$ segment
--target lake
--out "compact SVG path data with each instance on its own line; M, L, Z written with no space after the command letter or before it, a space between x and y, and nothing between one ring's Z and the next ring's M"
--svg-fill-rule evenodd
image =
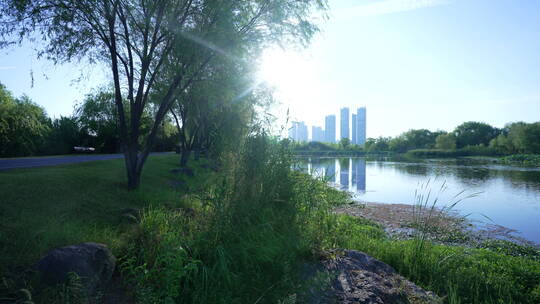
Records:
M323 176L340 188L351 192L356 200L369 202L415 204L415 191L427 194L431 189L430 202L437 196L437 206L448 205L455 201L454 196L464 191L458 198L465 198L453 208L480 225L485 224L496 224L520 231L517 235L540 244L540 169L498 165L488 160L464 159L412 161L372 160L362 158L303 158L298 163L299 169L317 176ZM443 183L446 187L444 191L439 191Z

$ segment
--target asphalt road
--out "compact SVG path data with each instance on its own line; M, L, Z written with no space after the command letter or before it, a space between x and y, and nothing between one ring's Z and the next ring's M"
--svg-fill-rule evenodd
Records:
M8 159L10 158L0 159L0 170L14 169L19 168L26 168L61 165L101 160L119 159L125 156L122 154L108 154L94 155L88 154L90 155L80 155L58 156L43 157L27 158L16 158ZM151 153L151 155L162 154L172 152L160 152L158 153Z

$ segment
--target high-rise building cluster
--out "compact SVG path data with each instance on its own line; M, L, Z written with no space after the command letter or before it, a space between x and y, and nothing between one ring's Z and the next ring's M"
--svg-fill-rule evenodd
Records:
M308 129L304 122L292 122L292 126L289 130L289 138L300 142L307 142L308 140Z
M348 138L352 144L364 145L366 140L366 107L359 107L356 112L351 115L348 106L340 110L340 132L338 137L336 133L336 115L329 115L325 117L325 128L318 126L312 126L310 141L333 143L339 142L343 138ZM303 142L308 142L308 129L304 122L293 122L291 129L289 129L289 138L296 141Z

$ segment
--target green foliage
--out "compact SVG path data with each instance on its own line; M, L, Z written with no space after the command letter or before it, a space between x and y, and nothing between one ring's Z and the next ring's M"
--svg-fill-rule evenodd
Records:
M176 164L174 155L150 156L149 166L143 177L144 184L140 191L130 192L121 186L124 178L124 161L120 159L32 169L23 169L0 171L0 190L2 194L0 234L0 279L8 272L15 271L19 265L31 265L44 253L52 248L89 241L93 241L108 244L115 253L121 242L121 210L128 208L141 208L155 202L172 202L178 197L178 191L170 186L171 181L177 178L169 171ZM207 174L203 171L197 171L201 179L207 179Z
M506 126L504 130L507 138L510 143L510 148L513 153L523 153L525 148L524 138L525 128L527 124L523 122L516 122L510 124Z
M54 286L48 287L39 294L36 300L39 303L47 303L70 304L89 304L93 302L86 294L81 283L81 278L76 273L70 272L68 274L68 278L67 282ZM99 296L92 300L99 301Z
M104 90L100 90L92 94L88 94L83 101L75 110L75 114L80 124L80 127L87 136L87 140L83 145L94 147L98 151L105 153L114 153L119 151L118 119L117 110L114 101L114 93ZM148 125L145 129L148 130Z
M40 54L56 63L81 59L92 61L101 61L111 68L111 80L114 86L114 102L118 117L117 127L126 158L126 170L130 189L138 188L145 160L155 144L159 129L176 100L181 99L185 105L191 103L190 97L202 97L195 92L199 81L215 81L216 70L226 61L225 70L231 75L248 75L244 69L256 61L262 49L271 44L306 45L319 28L312 21L313 10L326 10L326 0L290 0L258 1L225 1L205 0L199 1L177 0L147 1L42 0L38 2L22 0L7 0L0 3L0 48L36 35L42 37ZM204 135L200 141L208 140L213 131L220 129L211 122L199 133ZM240 98L251 93L254 83L252 79L240 90L234 88L236 92L247 92L236 96ZM152 111L150 132L144 132L143 128L145 115L151 106ZM191 124L186 116L182 118L179 128ZM219 100L204 104L201 108L211 109ZM236 101L228 97L227 102ZM193 129L200 130L202 124ZM129 107L123 105L126 99Z
M327 217L331 207L345 202L346 194L329 188L324 182L290 170L291 164L286 140L280 143L270 141L266 136L254 136L247 139L236 156L229 160L220 179L196 196L205 197L203 201L193 200L192 205L200 205L201 217L189 218L180 211L157 209L148 209L141 221L141 226L132 237L122 265L124 272L136 286L136 290L142 302L213 303L235 303L256 302L275 303L285 298L294 291L297 264L302 258L331 245L326 242L323 234L331 227ZM164 269L169 267L175 271Z
M51 155L68 154L73 153L73 146L88 146L88 135L84 133L79 126L77 119L72 117L67 117L61 116L61 117L52 121L51 131L43 148L43 154Z
M540 122L533 123L529 124L520 122L507 125L503 133L490 142L490 147L503 154L519 153L540 154Z
M129 281L140 303L174 303L174 299L184 296L182 290L187 288L188 279L194 275L199 269L201 262L192 258L189 253L190 248L186 247L185 235L189 235L190 223L187 217L181 212L167 210L163 208L149 208L142 216L140 224L126 248L124 257L120 262L121 272Z
M398 272L424 287L442 296L447 296L446 303L466 303L535 303L539 300L537 292L540 281L540 261L533 262L529 258L512 256L486 249L474 249L451 246L435 245L431 243L419 240L397 241L385 238L376 232L366 233L375 229L373 225L363 225L354 218L345 215L340 217L335 228L336 242L338 247L355 249L363 251L393 266Z
M452 150L456 148L456 139L454 135L450 133L451 134L441 134L436 137L435 142L435 148L437 149L448 150Z
M339 142L339 146L340 144L341 148L345 150L348 149L351 143L349 138L342 138Z
M405 155L415 158L449 158L471 156L496 156L499 154L493 149L488 147L482 146L468 146L461 149L448 150L434 149L416 149L407 151Z
M489 239L481 243L480 247L488 249L491 251L504 254L510 256L522 257L540 262L540 250L534 247L525 245L520 245L513 242L502 240L493 239Z
M515 164L529 166L540 166L540 155L515 154L515 155L506 156L500 159L500 162L508 164Z
M526 153L533 154L540 153L540 122L528 124L521 122L508 124L504 129L500 130L484 123L474 122L465 122L457 127L452 133L434 132L427 130L411 130L393 138L368 138L365 145L366 152L371 153L389 151L408 154L415 157L451 157L483 155L488 156L505 155L519 153Z
M523 139L524 145L523 149L525 153L540 153L540 122L535 123L526 125L523 131Z
M435 144L435 140L438 135L443 134L440 132L432 132L423 128L418 130L410 130L404 133L397 137L390 140L388 144L390 150L402 153L412 149L428 149L433 148Z
M6 88L0 84L0 157L68 154L73 153L73 146L81 146L94 147L99 153L115 153L120 151L117 124L118 117L114 106L112 93L102 90L87 95L84 101L76 108L73 116L63 117L51 120L42 108L31 101L28 97L14 98ZM173 151L177 140L177 133L170 120L164 120L157 134L155 151ZM148 113L142 117L141 132L150 132L150 114Z
M380 137L378 138L368 138L366 141L365 146L365 150L370 153L381 152L385 152L390 150L389 145L389 143L391 139L390 137Z
M335 144L329 143L315 142L311 141L313 142L304 143L298 142L291 142L291 148L295 151L334 151L338 150L338 146Z
M0 82L0 156L26 156L38 153L42 147L50 131L50 122L43 108L32 102L26 95L19 98L13 98L10 92Z
M509 154L514 152L515 148L510 139L506 136L504 134L500 134L500 135L490 141L489 147L494 150L498 153L503 154Z
M456 138L457 147L460 148L467 146L483 145L487 146L493 138L497 137L500 133L500 130L489 125L485 123L478 122L474 122L470 121L457 126L453 133L455 134Z
M342 139L339 143L335 143L309 142L305 143L299 142L291 142L291 148L295 155L302 156L304 155L309 156L341 156L362 155L364 154L364 150L361 146L357 145L351 145L349 139Z
M0 190L11 204L0 205L4 220L0 226L0 268L3 276L15 276L19 265L29 265L50 248L85 241L96 241L108 244L118 257L124 280L142 303L278 303L297 294L299 268L306 259L310 259L328 249L343 248L361 250L393 266L398 272L421 286L448 297L447 303L538 303L540 292L540 263L530 250L503 243L485 244L485 250L437 245L420 240L398 241L388 238L381 226L368 220L333 213L332 208L350 201L348 194L329 187L324 181L290 170L291 162L288 141L276 142L264 136L249 137L239 148L239 154L223 155L225 164L219 173L213 173L191 164L196 173L194 177L181 176L186 186L179 191L169 187L169 181L179 178L168 171L176 162L173 155L151 157L141 191L129 192L119 185L122 179L122 160L114 160L34 170L28 169L0 172ZM134 206L144 210L139 224L121 223L120 210ZM77 293L60 290L58 297L74 299ZM28 287L34 295L32 287L23 285L16 288ZM195 210L188 213L186 205Z

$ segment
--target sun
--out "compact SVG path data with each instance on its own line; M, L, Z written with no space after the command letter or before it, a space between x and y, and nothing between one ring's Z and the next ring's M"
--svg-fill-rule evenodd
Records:
M265 82L276 89L281 97L288 99L294 99L298 102L310 91L310 87L312 83L313 69L305 55L297 52L287 51L280 49L269 49L263 53L260 67L258 75L259 81Z
M279 49L269 49L263 54L259 68L258 75L258 81L265 84L273 89L273 94L274 98L277 102L274 106L274 116L281 120L277 124L287 121L305 121L308 125L313 123L320 125L320 121L327 111L324 109L328 103L329 86L321 78L322 71L320 66L307 51L290 51Z

